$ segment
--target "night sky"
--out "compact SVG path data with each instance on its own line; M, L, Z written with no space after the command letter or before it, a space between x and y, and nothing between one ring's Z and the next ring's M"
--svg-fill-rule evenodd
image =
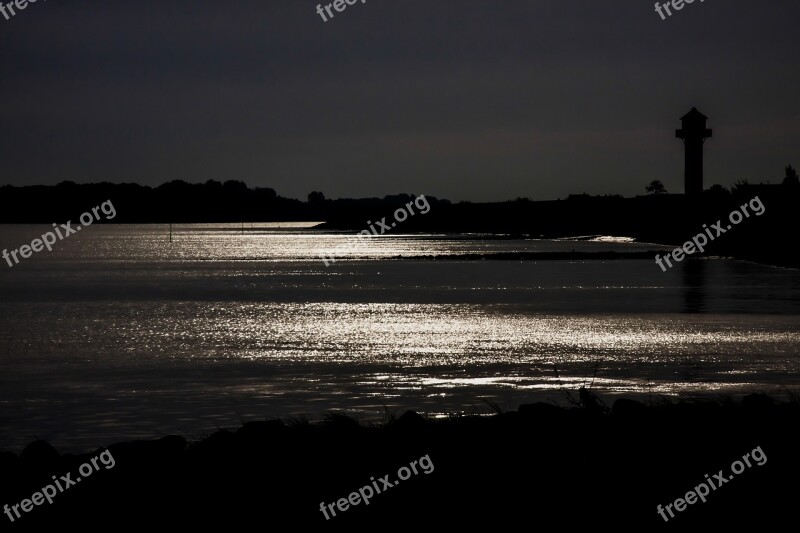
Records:
M0 15L0 184L54 184L62 180L132 182L154 185L173 179L192 181L239 179L252 186L273 187L283 196L303 198L314 189L332 198L379 196L400 192L421 193L458 200L551 199L576 193L636 195L653 179L661 179L670 192L683 192L682 143L673 137L681 116L695 105L708 116L715 135L706 145L706 184L730 185L739 180L780 182L785 164L800 165L800 3L789 0L698 0L662 22L651 1L490 0L369 0L355 4L326 23L316 12L317 2L303 0L81 1L39 0L7 21Z

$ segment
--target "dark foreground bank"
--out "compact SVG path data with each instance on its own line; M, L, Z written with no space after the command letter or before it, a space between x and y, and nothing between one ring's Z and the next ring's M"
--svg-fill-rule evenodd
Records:
M740 403L685 403L651 406L620 399L608 410L585 393L580 406L567 410L546 404L523 405L519 410L488 417L461 417L430 422L410 411L380 427L366 427L346 417L333 416L321 424L274 421L248 423L235 431L220 431L199 442L188 443L177 435L155 441L123 443L85 455L61 455L44 442L31 443L20 455L0 454L0 495L9 512L2 515L2 530L39 530L48 527L77 526L83 530L194 529L249 527L277 531L303 526L312 531L447 527L504 531L519 528L547 531L606 524L625 530L695 530L701 526L794 524L800 469L800 403L777 403L761 395L748 396Z

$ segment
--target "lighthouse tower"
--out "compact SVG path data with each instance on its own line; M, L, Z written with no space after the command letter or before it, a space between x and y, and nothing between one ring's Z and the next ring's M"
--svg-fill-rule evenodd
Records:
M703 146L706 139L712 137L712 130L706 128L707 117L693 107L690 112L681 118L683 128L676 130L676 137L683 140L685 147L685 195L696 197L702 195L703 189Z

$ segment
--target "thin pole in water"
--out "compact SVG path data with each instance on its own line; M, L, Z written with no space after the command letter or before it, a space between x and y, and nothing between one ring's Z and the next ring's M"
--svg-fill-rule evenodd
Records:
M173 242L172 233L172 223L170 223L169 226L169 242L171 243Z

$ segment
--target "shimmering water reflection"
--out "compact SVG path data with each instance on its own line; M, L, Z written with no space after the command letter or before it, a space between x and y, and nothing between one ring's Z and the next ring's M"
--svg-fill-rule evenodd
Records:
M343 260L327 269L315 254L348 238L290 227L202 227L184 231L170 247L162 228L149 226L99 227L83 232L51 255L40 254L0 275L0 448L18 449L38 437L68 448L86 449L124 439L151 438L171 433L195 436L248 420L298 416L319 417L332 410L343 410L367 419L381 420L386 410L414 409L432 415L491 412L487 400L507 409L538 400L567 404L567 394L586 384L608 399L621 394L644 398L796 391L800 385L800 272L720 259L687 262L664 274L650 260L513 261L418 260L412 257L497 251L642 250L645 244L493 240L471 236L393 236L391 240L376 240L359 260ZM0 231L0 246L15 247L37 228L17 225Z

